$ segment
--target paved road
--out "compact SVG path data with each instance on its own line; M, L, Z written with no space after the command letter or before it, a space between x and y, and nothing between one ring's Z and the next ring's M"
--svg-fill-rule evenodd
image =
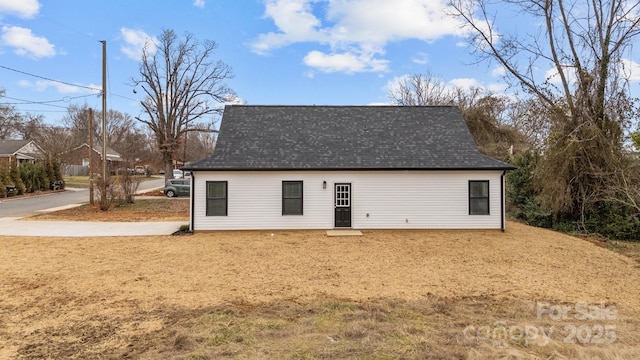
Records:
M67 205L89 203L89 193L88 189L71 189L60 192L50 193L29 197L20 197L4 199L0 199L0 217L22 217L27 216L36 212L52 208L62 207ZM164 186L164 179L153 179L141 183L138 191L143 191Z

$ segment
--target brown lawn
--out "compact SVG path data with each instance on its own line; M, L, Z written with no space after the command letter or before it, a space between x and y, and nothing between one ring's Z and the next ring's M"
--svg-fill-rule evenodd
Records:
M122 221L127 222L168 221L189 220L189 198L175 198L169 199L162 197L136 200L133 204L125 204L115 207L108 211L101 211L99 205L84 205L72 208L48 213L39 214L26 219L29 220L77 221Z
M0 238L0 358L111 358L122 357L152 359L280 358L303 359L328 358L414 359L431 358L469 358L556 359L585 358L640 359L640 269L636 261L580 239L511 222L506 232L494 231L365 231L362 237L327 237L323 231L223 232L184 236L100 238ZM518 329L554 329L549 339L519 336ZM566 309L564 319L537 312L536 305L545 302L544 310ZM586 320L577 302L584 302L594 317Z

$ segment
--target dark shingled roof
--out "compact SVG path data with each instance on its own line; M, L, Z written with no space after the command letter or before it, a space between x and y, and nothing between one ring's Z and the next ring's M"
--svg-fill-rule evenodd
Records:
M416 107L394 106L260 106L230 105L225 108L216 147L212 155L184 168L188 170L305 170L442 169L490 169L507 170L515 167L480 153L457 107L445 106Z
M0 155L13 155L26 145L32 141L28 140L0 140Z

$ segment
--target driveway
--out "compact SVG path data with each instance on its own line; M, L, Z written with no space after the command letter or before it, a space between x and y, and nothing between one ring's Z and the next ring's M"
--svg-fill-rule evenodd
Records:
M178 230L180 226L187 223L186 221L176 222L92 222L68 221L39 221L23 220L13 217L4 217L0 219L0 236L29 236L52 237L88 237L123 236L138 236L169 235Z
M169 235L178 230L180 226L188 223L184 221L158 222L92 222L70 221L41 221L21 220L33 213L60 210L68 207L81 205L88 202L88 189L70 189L64 192L54 193L47 193L40 196L4 199L0 204L0 236L29 236L52 237L92 237L115 236L140 236ZM138 193L164 187L164 178L142 182Z

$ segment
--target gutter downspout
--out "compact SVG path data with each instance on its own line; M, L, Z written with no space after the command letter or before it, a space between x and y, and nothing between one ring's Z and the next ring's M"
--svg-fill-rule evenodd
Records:
M194 207L195 200L194 196L195 190L195 175L194 171L191 171L191 187L190 191L191 193L190 200L191 204L190 217L190 230L193 234L194 232L194 226L195 220L194 211L195 205Z
M504 232L505 230L505 195L504 178L507 170L503 170L501 177L500 187L501 193L501 231Z

